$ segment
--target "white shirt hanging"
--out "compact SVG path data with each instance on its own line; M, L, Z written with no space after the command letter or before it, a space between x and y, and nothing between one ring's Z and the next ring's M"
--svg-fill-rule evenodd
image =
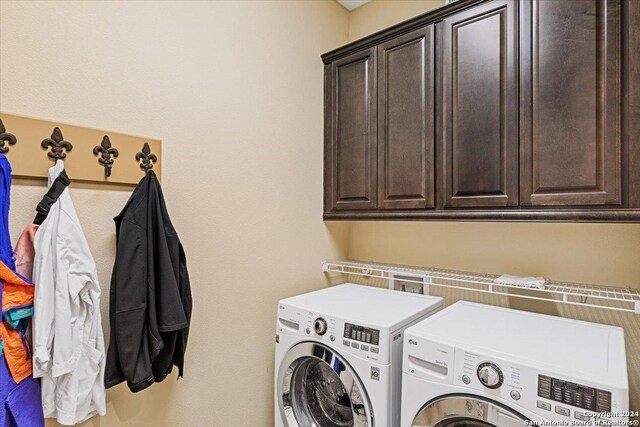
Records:
M34 377L42 377L42 401L45 418L55 418L61 424L72 425L83 421L97 414L102 415L106 413L104 380L105 352L100 310L100 290L95 263L78 218L67 187L51 208L48 215L36 233L34 244L35 250L33 280L36 285L33 322L33 359ZM59 159L55 166L49 169L49 186L64 169L64 163Z

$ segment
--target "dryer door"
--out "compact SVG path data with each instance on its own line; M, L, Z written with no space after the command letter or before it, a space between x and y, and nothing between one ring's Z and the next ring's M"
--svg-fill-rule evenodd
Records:
M496 402L476 396L466 395L449 395L437 398L423 406L414 419L412 425L414 427L523 427L528 419L517 412Z
M278 399L283 422L290 427L369 427L373 425L373 415L368 398L362 384L354 371L340 355L328 347L319 343L305 342L296 345L289 350L280 367L278 378Z

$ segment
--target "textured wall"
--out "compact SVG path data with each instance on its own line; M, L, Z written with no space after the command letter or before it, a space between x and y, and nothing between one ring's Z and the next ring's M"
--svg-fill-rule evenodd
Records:
M319 263L324 258L345 257L346 226L322 223L323 67L318 55L347 42L348 13L335 2L0 2L0 107L2 111L163 139L163 185L173 221L186 247L195 304L184 380L171 379L135 395L122 385L108 391L108 416L86 423L97 426L269 426L273 424L273 358L276 303L280 298L325 286ZM102 309L106 320L108 288L115 241L112 218L121 210L130 193L75 187L71 193L97 263L103 292ZM34 210L45 189L39 184L13 186L11 224L14 241L25 224L32 220Z

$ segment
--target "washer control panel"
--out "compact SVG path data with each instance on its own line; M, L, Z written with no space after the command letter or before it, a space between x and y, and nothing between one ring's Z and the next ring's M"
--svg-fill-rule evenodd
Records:
M390 363L392 352L392 344L400 343L400 349L402 344L402 334L395 334L392 338L387 329L368 326L353 323L322 313L304 310L281 303L279 307L276 328L276 334L298 335L306 339L325 343L333 346L337 350L351 353L370 361L382 364Z
M538 396L546 399L571 405L588 411L603 412L611 412L611 392L602 390L555 378L543 375L538 375Z
M380 338L380 331L377 329L369 328L349 323L345 323L344 328L344 338L345 338L361 342L370 345L378 346Z

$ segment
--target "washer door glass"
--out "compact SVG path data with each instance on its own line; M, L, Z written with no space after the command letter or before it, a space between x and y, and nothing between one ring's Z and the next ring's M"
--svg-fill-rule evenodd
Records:
M367 427L371 425L370 421L371 411L357 376L338 354L324 345L309 342L296 345L288 353L281 365L278 384L281 413L286 424L293 427Z
M413 427L523 427L528 420L520 414L500 404L483 398L464 395L450 395L438 398L426 404L415 417L412 424Z

